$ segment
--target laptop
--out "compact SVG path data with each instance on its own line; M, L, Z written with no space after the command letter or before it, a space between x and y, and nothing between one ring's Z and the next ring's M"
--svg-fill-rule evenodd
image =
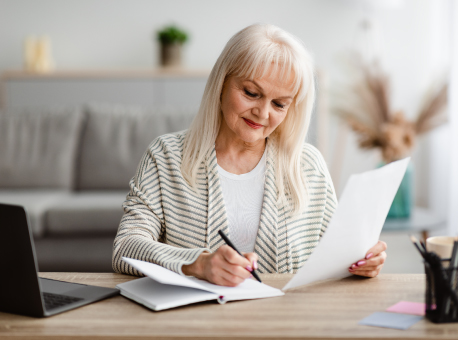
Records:
M53 315L119 294L118 289L100 287L66 282L42 278L38 277L38 267L35 252L33 238L25 209L21 206L5 204L0 204L0 257L1 261L0 280L0 311L36 317L44 317Z

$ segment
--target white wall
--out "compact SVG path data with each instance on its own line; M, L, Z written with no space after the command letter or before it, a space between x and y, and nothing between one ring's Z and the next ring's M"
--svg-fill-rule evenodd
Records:
M458 4L455 0L451 9L451 21L453 24L452 39L452 58L453 62L452 71L452 78L450 92L449 91L451 99L449 116L451 121L450 128L451 132L450 139L450 146L449 150L450 154L450 171L447 179L450 189L448 222L449 220L448 230L451 235L458 235L458 175L457 177L458 171Z
M55 61L59 69L102 69L147 68L157 65L157 43L153 40L154 32L166 24L175 23L189 31L191 39L185 50L186 65L193 68L211 68L227 40L237 31L253 22L266 22L278 25L301 38L312 52L318 66L328 74L331 84L339 75L339 53L353 44L357 25L363 15L342 0L284 0L280 1L258 0L235 0L227 1L203 0L134 0L0 0L0 71L22 68L22 41L28 35L49 35L52 41ZM404 7L394 10L384 10L377 14L376 19L383 34L383 50L385 67L392 76L393 99L394 107L403 109L412 117L417 109L423 93L431 79L432 71L437 68L436 61L430 52L435 39L431 9L436 0L404 0ZM379 159L376 153L365 153L358 150L354 138L349 137L343 165L341 169L339 191L351 173L373 168ZM427 205L429 194L428 177L429 169L420 165L428 163L427 147L416 151L417 173L417 201ZM330 155L327 163L333 163Z

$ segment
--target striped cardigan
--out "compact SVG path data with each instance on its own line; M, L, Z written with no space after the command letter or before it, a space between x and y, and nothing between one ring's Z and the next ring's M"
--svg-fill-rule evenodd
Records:
M193 263L203 251L215 252L224 243L217 232L221 229L229 236L228 222L217 169L216 151L213 147L198 170L197 183L197 190L193 190L186 182L180 171L186 131L176 133L160 136L152 142L142 159L135 175L130 182L130 191L123 205L124 213L114 242L113 257L113 268L116 272L134 275L143 275L121 260L123 256L151 262L158 264L183 275L181 269L183 265ZM308 183L309 206L303 213L292 216L286 206L277 203L277 190L275 182L274 160L277 152L276 142L268 138L265 189L259 227L254 250L259 256L258 264L260 273L294 273L302 266L317 245L326 228L337 205L337 201L331 179L324 161L318 150L309 144L304 144L301 162L303 173Z

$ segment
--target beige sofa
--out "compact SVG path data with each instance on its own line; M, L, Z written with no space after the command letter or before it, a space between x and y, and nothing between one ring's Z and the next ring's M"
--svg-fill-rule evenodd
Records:
M132 108L103 104L92 104L78 109L57 108L15 109L0 111L0 202L24 205L27 211L34 236L39 267L43 271L111 271L111 253L113 240L122 214L122 204L129 189L128 184L143 154L152 140L159 135L185 129L189 126L196 111L189 109L172 110ZM15 227L2 225L2 228Z

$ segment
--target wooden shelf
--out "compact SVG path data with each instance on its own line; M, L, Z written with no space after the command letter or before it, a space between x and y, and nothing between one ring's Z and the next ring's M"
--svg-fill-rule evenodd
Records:
M176 107L180 106L195 107L199 106L210 71L203 69L169 68L125 69L59 70L45 73L20 70L8 70L0 75L0 108L17 107L51 106L55 105L68 106L80 106L90 102L100 102L143 107L164 106Z
M119 78L121 79L132 78L207 78L210 73L210 69L197 69L175 68L158 68L156 69L142 69L120 70L60 70L49 72L35 72L20 70L11 70L3 72L1 78L5 81L9 80L30 79L75 79L79 78L83 79L98 78Z

